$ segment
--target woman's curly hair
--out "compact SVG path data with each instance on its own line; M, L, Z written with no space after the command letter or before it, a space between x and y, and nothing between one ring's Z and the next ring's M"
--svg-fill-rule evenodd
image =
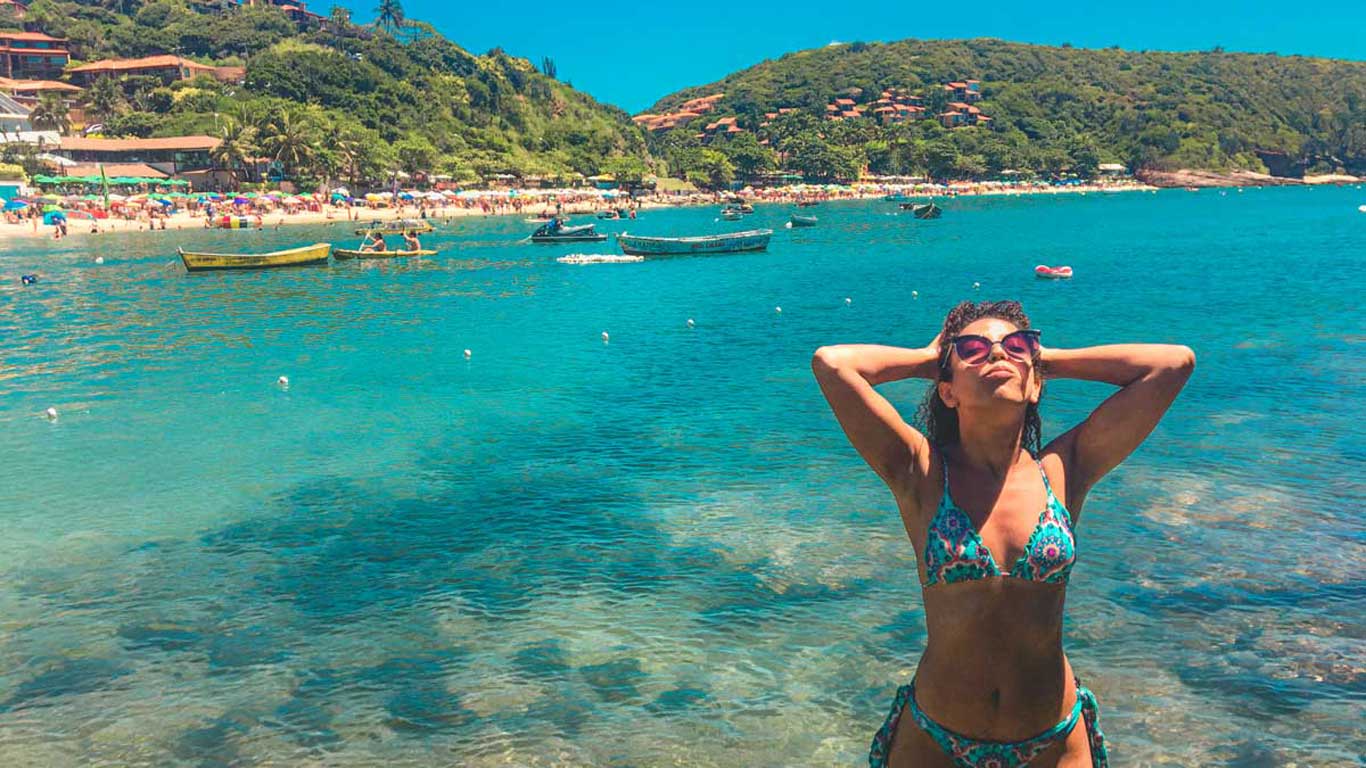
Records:
M949 364L949 351L952 340L964 327L982 318L993 318L1010 322L1022 330L1030 327L1029 320L1020 303L1015 301L979 302L963 301L953 308L946 317L939 339L938 374L935 384L931 386L917 413L917 419L932 445L941 449L955 444L960 440L957 410L948 407L939 396L937 382L952 380L952 368ZM1041 449L1041 421L1037 403L1029 403L1026 408L1022 445L1036 457ZM1043 377L1041 362L1036 354L1034 361L1036 374Z

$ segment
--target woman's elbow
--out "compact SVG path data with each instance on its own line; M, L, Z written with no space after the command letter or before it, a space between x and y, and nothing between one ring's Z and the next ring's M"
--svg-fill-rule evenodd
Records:
M826 345L818 348L813 354L811 365L814 373L820 375L832 372L838 367L841 354L839 347Z
M1181 345L1172 345L1160 368L1159 373L1170 377L1178 378L1183 382L1191 376L1195 368L1196 362L1195 352L1189 347Z

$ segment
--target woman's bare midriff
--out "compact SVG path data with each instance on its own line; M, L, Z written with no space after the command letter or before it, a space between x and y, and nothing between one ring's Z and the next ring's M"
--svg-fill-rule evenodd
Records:
M945 728L972 738L996 741L1018 741L1048 730L1069 714L1076 700L1072 671L1063 651L1061 639L1065 585L1039 583L1007 577L991 578L932 586L923 592L929 642L916 671L916 699L923 711Z

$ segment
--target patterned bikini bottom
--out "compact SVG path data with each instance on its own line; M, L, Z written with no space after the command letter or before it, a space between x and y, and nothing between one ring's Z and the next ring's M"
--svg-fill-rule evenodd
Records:
M929 718L919 707L914 698L914 679L910 684L899 688L886 721L874 737L869 757L870 768L885 768L896 729L903 712L909 711L916 724L935 741L959 768L1020 768L1044 751L1068 737L1079 720L1083 721L1088 734L1094 768L1108 768L1108 754L1103 735L1098 724L1098 704L1093 693L1076 680L1076 703L1070 715L1045 732L1019 742L1000 742L977 740L950 731Z

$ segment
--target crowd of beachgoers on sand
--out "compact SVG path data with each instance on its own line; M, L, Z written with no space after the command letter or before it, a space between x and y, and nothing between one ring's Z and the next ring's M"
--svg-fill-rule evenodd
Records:
M353 195L345 187L305 194L280 191L250 192L181 192L152 187L126 195L93 193L90 189L52 189L6 201L0 237L48 237L56 239L79 234L223 227L264 229L296 224L344 221L369 222L412 217L439 220L467 216L526 215L590 215L609 210L637 211L662 207L717 204L737 198L756 203L788 204L897 197L929 199L982 195L1025 195L1136 191L1156 189L1130 179L1087 182L998 182L803 184L718 191L680 190L629 193L623 190L582 188L530 189L417 190L376 192Z

